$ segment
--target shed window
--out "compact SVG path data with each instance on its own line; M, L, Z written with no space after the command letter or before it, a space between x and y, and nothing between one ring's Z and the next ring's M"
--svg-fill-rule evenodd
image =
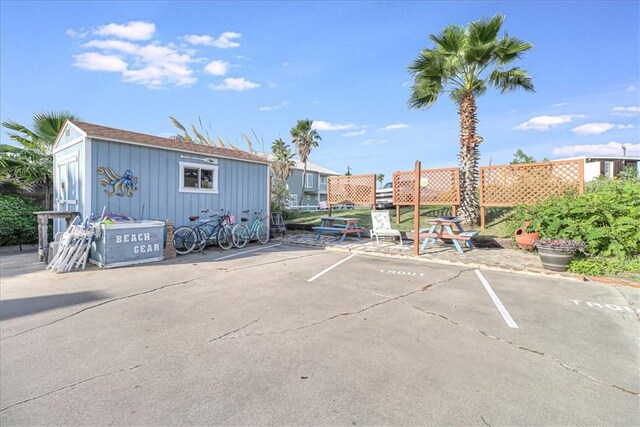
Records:
M218 193L218 166L212 166L194 163L180 162L180 184L179 191L184 192Z

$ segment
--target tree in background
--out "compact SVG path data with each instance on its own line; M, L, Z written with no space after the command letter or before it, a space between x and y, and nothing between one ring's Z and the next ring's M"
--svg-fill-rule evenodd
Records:
M479 217L479 207L476 195L478 177L479 145L484 139L476 133L477 115L476 98L484 94L490 86L505 93L519 89L534 91L532 80L527 71L511 65L534 45L504 34L499 40L498 36L504 21L504 15L497 15L490 19L483 19L469 23L467 27L452 25L445 28L441 34L430 36L436 47L422 50L409 68L414 80L409 105L413 109L427 109L433 105L441 94L446 93L457 105L460 118L461 203L459 212L467 224L477 224Z
M38 185L45 187L46 195L45 205L49 206L49 196L53 173L52 150L55 139L67 120L83 120L67 111L38 113L34 115L32 129L11 120L2 122L2 126L7 130L8 137L17 145L0 144L0 188L31 190Z
M385 176L384 174L377 174L376 178L379 183L380 188L381 187L384 180Z
M273 142L271 149L272 153L275 158L271 163L271 167L273 175L272 190L272 211L283 211L289 198L289 191L287 187L287 180L291 175L295 167L295 162L293 159L293 153L288 145L280 137Z
M537 161L533 156L527 155L523 150L519 149L514 153L513 158L510 164L536 163ZM549 159L545 157L542 161L543 162L547 162L550 160Z
M301 189L300 200L302 200L304 189L308 158L313 148L318 147L319 143L322 139L316 130L312 128L313 121L308 119L297 120L297 124L291 130L292 142L295 146L300 160L303 164L302 184Z

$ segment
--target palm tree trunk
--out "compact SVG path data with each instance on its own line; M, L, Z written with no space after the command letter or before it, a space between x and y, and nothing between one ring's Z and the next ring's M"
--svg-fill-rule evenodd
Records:
M460 143L461 147L460 152L461 197L460 214L466 225L474 225L478 223L479 217L479 207L476 193L478 177L479 145L483 139L476 134L477 116L477 108L474 96L471 92L467 92L463 97L459 105L460 127L461 132L460 139Z
M303 165L302 183L300 197L299 201L299 205L302 206L302 200L305 188L306 178L306 173L307 167L306 158L303 163L304 167Z

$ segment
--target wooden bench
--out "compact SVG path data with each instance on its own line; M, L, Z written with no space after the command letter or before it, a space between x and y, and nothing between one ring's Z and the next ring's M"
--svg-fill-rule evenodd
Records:
M424 233L420 233L420 238L432 238L447 239L467 241L471 239L480 232L477 230L468 230L470 231L465 231L458 234L451 235L451 234L440 232Z
M324 226L318 226L311 228L318 233L317 234L316 240L319 240L322 234L327 234L342 235L341 239L343 242L347 234L357 234L361 239L361 235L365 230L362 228L346 228L346 226L340 225L335 225L330 227Z

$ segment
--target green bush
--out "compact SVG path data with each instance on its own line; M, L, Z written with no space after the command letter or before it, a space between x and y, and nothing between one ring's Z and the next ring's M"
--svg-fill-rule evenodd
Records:
M44 210L41 206L29 200L13 194L0 194L0 225L0 246L38 243L37 216L32 212Z
M577 258L573 260L569 266L569 271L593 276L601 276L607 274L614 274L623 272L640 274L640 258L637 257L632 259L624 260L616 258L594 257L589 257L587 258Z
M542 238L567 238L587 242L591 255L612 256L623 259L639 255L640 249L640 180L608 180L599 182L582 195L570 194L560 197L552 197L533 206L518 206L510 224L513 230L522 225L524 220L531 220L532 223L528 230L538 232Z

